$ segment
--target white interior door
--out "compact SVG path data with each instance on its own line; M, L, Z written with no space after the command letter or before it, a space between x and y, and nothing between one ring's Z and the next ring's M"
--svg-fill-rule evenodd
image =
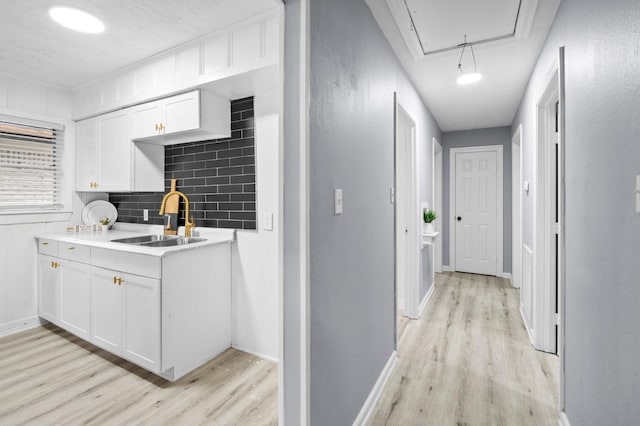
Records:
M419 295L418 268L419 240L421 231L419 209L417 205L417 175L416 156L415 123L407 113L398 105L396 147L396 272L397 304L399 309L403 309L405 317L418 318L419 308Z
M497 184L497 151L476 151L474 152L455 152L455 207L454 211L455 229L455 264L458 271L490 275L497 275Z

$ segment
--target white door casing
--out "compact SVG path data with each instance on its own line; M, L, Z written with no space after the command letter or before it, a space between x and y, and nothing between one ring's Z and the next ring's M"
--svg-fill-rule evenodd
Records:
M419 287L418 258L420 251L420 240L421 232L418 199L417 170L417 155L415 123L399 103L397 109L396 162L396 276L397 297L400 306L403 301L404 315L411 318L417 319L419 315Z
M559 100L559 65L556 60L550 71L546 88L536 106L537 137L536 146L536 189L534 197L534 260L532 297L534 310L533 315L533 344L536 349L552 353L557 353L556 306L556 287L561 285L561 273L557 273L556 268L561 266L562 260L558 258L562 250L562 201L558 202L557 211L559 228L556 232L556 208L558 184L562 179L563 171L561 165L558 169L558 181L556 177L556 162L561 163L561 159L556 157L556 144L562 145L556 130L556 104ZM561 189L558 200L562 199ZM556 249L556 237L558 241L558 249Z
M521 153L522 141L522 124L519 124L512 138L512 235L512 275L511 282L513 287L520 288L522 284L522 190L522 157Z
M502 209L503 201L502 177L503 169L502 159L503 147L499 145L450 149L450 160L450 265L452 270L490 275L503 275Z
M435 231L438 232L442 235L442 226L443 218L441 217L444 210L443 205L443 153L442 146L436 138L433 138L434 156L434 163L433 168L434 172L433 181L434 188L433 186L434 201L433 205L439 219L434 222ZM442 273L443 255L442 238L436 238L434 244L434 271L437 273Z

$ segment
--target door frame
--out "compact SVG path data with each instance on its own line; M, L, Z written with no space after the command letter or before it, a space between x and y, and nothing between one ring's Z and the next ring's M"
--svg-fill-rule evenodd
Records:
M558 141L559 147L557 160L555 154L555 104L560 101L560 60L555 60L546 79L545 89L536 105L535 177L536 187L534 201L534 227L533 281L534 288L532 292L534 298L533 327L533 346L539 350L553 353L560 352L558 341L562 341L561 323L560 319L562 311L560 301L562 288L563 236L564 225L563 221L564 213L563 204L564 196L563 185L564 175L561 126L562 110L558 110ZM559 225L557 252L555 246L555 221L550 208L553 204L556 188L558 192L558 221ZM555 174L556 160L558 164L558 174L556 182ZM558 302L558 319L556 323L555 308ZM556 260L557 256L557 281L556 278ZM558 324L557 334L555 328ZM552 187L553 182L556 187Z
M523 127L520 122L512 137L512 159L511 157L512 165L512 260L511 283L513 287L520 288L522 284L522 186L522 131Z
M397 286L403 284L398 282L398 271L403 268L406 272L406 281L404 285L404 316L415 319L419 318L419 261L421 229L420 224L420 213L418 186L418 175L416 123L411 116L395 97L395 110L396 114L395 121L394 149L395 159L394 163L395 191L396 196L394 212L395 222L394 227L395 241L395 274L396 300L397 298ZM410 180L409 195L405 201L406 212L415 211L414 220L409 219L407 231L409 238L409 245L410 249L403 259L400 255L399 247L400 243L398 224L400 218L398 214L398 196L400 192L398 188L403 177L400 172L406 169L406 165L400 165L401 158L408 159L409 165ZM411 127L411 139L408 147L399 141L399 123L401 118L406 119ZM400 149L407 149L404 156L399 155Z
M443 197L443 148L437 139L433 136L433 208L439 216L442 216L444 210ZM443 271L443 247L442 238L436 238L434 244L434 273L440 273ZM439 232L442 236L443 226L443 218L435 222L435 231Z
M449 157L450 161L450 175L449 179L450 197L450 227L449 231L450 265L451 271L456 271L456 222L455 218L456 194L456 154L461 153L492 152L496 153L497 166L496 187L497 208L496 225L496 232L497 236L496 247L496 276L504 276L503 267L503 145L489 145L487 146L482 146L455 148L451 148Z

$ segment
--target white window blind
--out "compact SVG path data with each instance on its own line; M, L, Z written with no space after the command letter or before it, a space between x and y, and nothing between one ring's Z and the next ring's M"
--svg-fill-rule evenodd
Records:
M63 131L60 129L43 127L0 120L0 211L17 210L50 210L62 208L62 165Z

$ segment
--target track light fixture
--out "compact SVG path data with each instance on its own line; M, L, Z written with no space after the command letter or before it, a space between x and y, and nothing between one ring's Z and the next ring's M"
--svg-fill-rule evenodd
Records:
M457 79L457 83L461 85L465 85L475 83L482 79L482 74L477 72L477 67L475 55L472 43L467 43L467 37L465 33L464 38L464 43L461 43L462 49L458 65L458 69L460 73L459 77ZM473 72L469 72L465 73L462 68L462 61L465 50L467 46L469 46L473 60L474 68Z

